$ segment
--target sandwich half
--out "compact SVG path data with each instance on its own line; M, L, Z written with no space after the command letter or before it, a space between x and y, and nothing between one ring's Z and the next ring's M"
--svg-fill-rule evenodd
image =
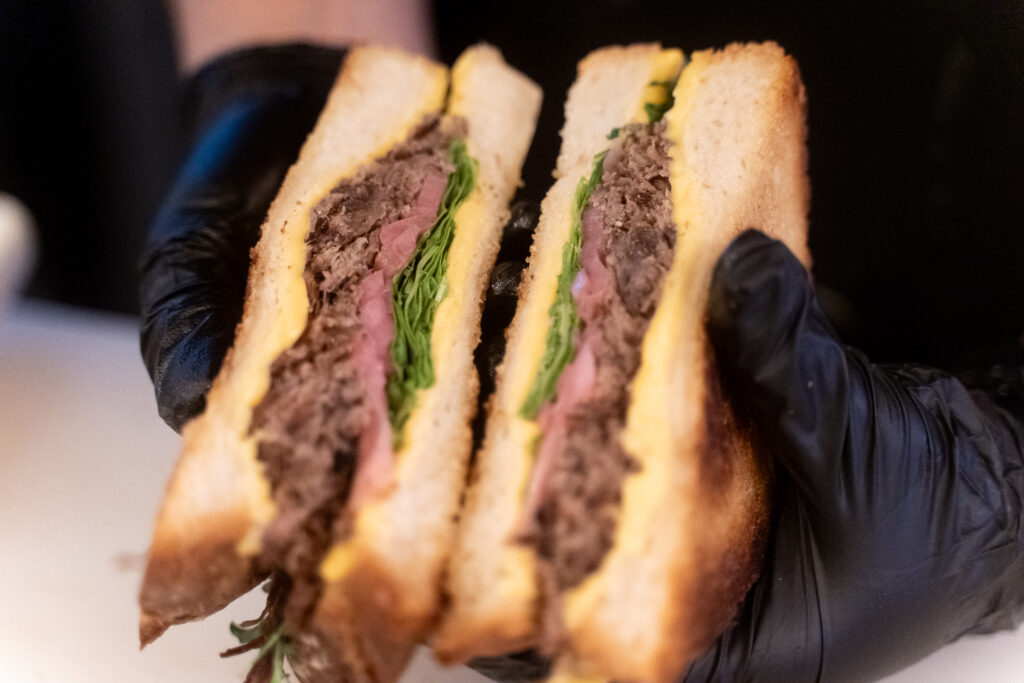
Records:
M601 49L584 58L568 97L555 183L546 197L488 417L484 441L475 465L448 578L449 608L433 642L440 656L449 662L536 646L559 660L556 670L563 680L671 681L723 630L758 573L767 529L770 468L722 387L703 323L713 263L730 240L750 226L783 240L805 264L809 187L806 175L804 92L795 61L773 42L697 52L684 64L683 53L653 44Z
M470 47L451 68L394 49L364 45L350 51L322 113L270 209L253 255L242 322L201 415L185 427L182 451L158 514L140 597L140 639L145 646L171 625L211 615L268 576L273 580L265 618L238 631L241 639L263 646L266 662L288 652L303 680L393 681L437 610L441 576L450 548L471 448L471 428L479 386L471 355L479 337L481 303L540 104L540 90L487 46Z

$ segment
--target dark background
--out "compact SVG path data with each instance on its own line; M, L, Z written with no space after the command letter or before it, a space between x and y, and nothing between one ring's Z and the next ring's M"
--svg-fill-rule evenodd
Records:
M524 196L540 198L546 190L557 151L562 102L580 57L603 44L656 40L688 51L740 40L775 39L798 59L808 93L812 192L811 239L815 275L841 332L877 359L948 363L969 349L1013 343L1024 329L1024 2L852 3L841 8L824 3L671 3L622 0L486 2L438 1L436 11L442 58L450 63L465 46L483 38L501 48L509 62L541 83L546 95L537 136L526 165ZM31 292L73 303L130 312L136 308L136 264L146 227L182 156L184 143L178 124L172 29L160 2L0 2L0 189L18 194L35 213L42 236L42 258Z
M137 310L137 261L147 226L178 165L183 152L176 105L177 73L172 26L160 0L117 1L0 0L0 190L18 196L33 212L40 236L40 255L30 293L73 304L129 312Z

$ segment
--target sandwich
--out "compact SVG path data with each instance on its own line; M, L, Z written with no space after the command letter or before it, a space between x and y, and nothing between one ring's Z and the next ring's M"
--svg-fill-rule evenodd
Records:
M144 647L172 625L208 616L269 577L268 607L259 619L232 628L244 645L232 651L260 648L252 678L280 678L285 655L302 681L394 681L438 611L441 579L450 549L471 450L471 424L479 388L472 355L479 338L482 301L511 199L533 131L542 95L536 85L507 65L494 47L470 47L451 68L386 47L364 46L351 49L319 118L269 210L252 257L243 316L232 347L209 393L205 411L183 429L183 447L159 510L140 594L140 639Z
M579 63L577 79L569 91L556 180L545 198L488 415L484 439L475 461L447 580L449 607L431 641L439 657L448 663L535 647L556 660L553 673L559 681L671 681L724 630L759 571L768 526L770 466L754 434L723 388L705 330L705 312L712 267L729 240L751 226L784 241L805 264L809 188L806 172L805 94L795 61L773 42L697 52L687 61L681 51L650 44L598 49Z

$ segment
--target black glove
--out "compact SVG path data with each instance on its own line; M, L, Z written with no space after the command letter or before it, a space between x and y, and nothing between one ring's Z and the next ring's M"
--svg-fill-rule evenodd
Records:
M220 58L203 69L187 84L185 113L194 138L192 150L155 219L141 262L141 353L154 384L160 416L176 430L204 409L206 393L231 343L242 311L250 249L256 242L260 226L289 166L294 162L325 101L326 95L338 71L343 51L302 45L252 48Z
M1013 628L1024 619L1024 425L1016 415L947 374L927 367L875 365L837 339L813 293L807 273L783 244L750 230L732 242L715 269L709 304L709 332L729 386L774 449L778 466L772 537L761 577L745 601L739 619L708 653L691 667L685 681L872 681L902 668L963 635Z
M815 297L806 271L782 243L750 230L727 247L715 270L709 301L709 332L730 391L773 448L777 464L772 533L761 577L747 597L734 624L688 672L685 682L780 683L871 681L904 667L963 635L1013 628L1024 619L1024 364L1011 373L1005 363L974 376L997 389L991 394L1010 411L939 370L915 366L878 366L839 342ZM471 665L485 675L506 682L532 680L546 673L546 663L531 652L476 660Z

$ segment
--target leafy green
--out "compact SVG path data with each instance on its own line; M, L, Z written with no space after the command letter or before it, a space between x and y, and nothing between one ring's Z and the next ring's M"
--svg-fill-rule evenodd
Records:
M260 647L253 663L249 676L261 677L264 657L270 656L271 676L269 683L283 683L291 679L284 669L284 661L288 653L290 644L283 625L278 627L271 633L267 633L272 621L266 612L258 619L244 622L240 624L230 623L230 631L242 645L225 652L221 656L229 656ZM260 674L255 673L259 670Z
M562 267L558 277L555 299L549 310L550 325L546 339L545 351L530 391L520 409L519 414L526 419L535 419L541 407L555 395L558 380L564 368L574 356L574 337L579 325L579 318L571 290L573 282L580 268L580 253L582 237L582 213L592 193L600 181L606 152L602 152L595 157L591 175L580 179L576 189L572 206L570 236L562 251Z
M613 140L619 137L620 131L620 127L614 127L607 137L608 140Z
M419 243L409 263L394 277L392 290L395 336L390 349L395 371L388 379L387 392L390 419L396 447L400 446L401 430L415 406L416 391L433 385L435 378L430 345L430 337L436 308L449 291L445 280L448 253L455 233L454 214L470 194L475 184L478 163L468 155L464 140L454 140L448 150L455 169L448 179L435 222Z
M644 109L651 124L655 123L661 120L666 112L674 106L674 96L673 92L677 81L651 81L650 85L664 88L666 92L666 97L664 101L658 104L650 102L645 103Z
M267 640L258 652L257 661L272 651L272 672L270 683L282 683L291 679L284 670L284 661L288 646L288 640L284 633L283 625L277 629Z
M230 630L233 636L242 644L246 644L264 635L263 632L263 622L243 622L242 626L232 622L230 624ZM252 626L245 626L252 623L256 624Z

